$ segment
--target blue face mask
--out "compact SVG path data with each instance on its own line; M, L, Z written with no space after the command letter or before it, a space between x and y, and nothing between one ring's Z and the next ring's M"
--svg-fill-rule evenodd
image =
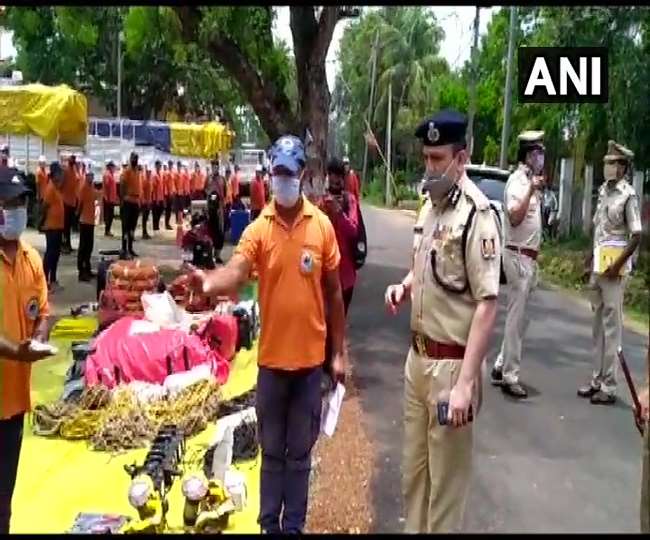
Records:
M27 225L27 211L26 207L18 207L20 208L3 209L4 224L0 225L0 235L6 240L14 241L19 239L22 234L25 230Z
M286 208L291 208L296 204L300 195L300 179L297 177L275 176L272 176L272 190L277 203Z

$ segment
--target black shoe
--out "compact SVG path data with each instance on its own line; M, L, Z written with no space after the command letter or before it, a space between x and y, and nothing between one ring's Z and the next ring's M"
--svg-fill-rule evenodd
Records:
M609 405L613 405L616 401L616 396L611 394L606 393L601 390L599 390L591 396L590 401L593 404Z
M145 240L150 240L152 237L147 233L148 234L143 234L142 239Z
M127 260L125 261L132 260L133 257L128 253L124 251L121 251L120 254L119 258L122 260Z
M87 274L80 274L78 278L79 281L82 282L88 282L92 281L92 278Z
M114 238L114 234L110 232L107 233L106 232L104 236L107 238Z
M518 383L510 384L503 382L501 386L502 391L506 394L512 397L520 399L528 397L528 392L522 385Z
M131 257L136 258L140 257L139 256L137 253L132 250L130 252Z
M590 398L599 392L599 388L594 388L591 384L578 388L577 395L580 397L586 398Z
M169 231L173 231L174 229L173 227L168 225L167 227L166 225L166 230Z
M66 247L62 247L61 250L61 254L66 255L68 255L72 253L72 252L71 248Z
M491 381L492 385L499 386L501 386L503 382L503 375L502 370L503 369L494 367L491 372Z
M97 274L91 270L87 272L86 275L92 279L97 277Z

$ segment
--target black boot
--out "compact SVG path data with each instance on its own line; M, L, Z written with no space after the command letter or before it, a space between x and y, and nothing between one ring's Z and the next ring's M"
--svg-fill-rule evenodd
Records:
M502 391L506 394L510 396L518 399L522 399L528 397L528 393L526 389L519 383L508 384L510 383L503 382L501 386Z

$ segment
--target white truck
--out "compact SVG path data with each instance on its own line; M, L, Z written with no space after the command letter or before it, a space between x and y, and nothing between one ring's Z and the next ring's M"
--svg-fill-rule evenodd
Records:
M242 143L241 147L235 151L235 162L240 168L241 175L240 190L242 196L250 196L250 180L254 177L256 168L259 164L268 169L269 163L267 154L265 150L258 148L252 143Z

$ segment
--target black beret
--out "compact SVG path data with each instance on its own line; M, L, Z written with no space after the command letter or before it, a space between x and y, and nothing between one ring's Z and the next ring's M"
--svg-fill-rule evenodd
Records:
M440 146L452 144L466 144L466 137L467 121L465 115L454 110L442 110L420 124L415 131L415 136L422 141L424 145L431 146Z

